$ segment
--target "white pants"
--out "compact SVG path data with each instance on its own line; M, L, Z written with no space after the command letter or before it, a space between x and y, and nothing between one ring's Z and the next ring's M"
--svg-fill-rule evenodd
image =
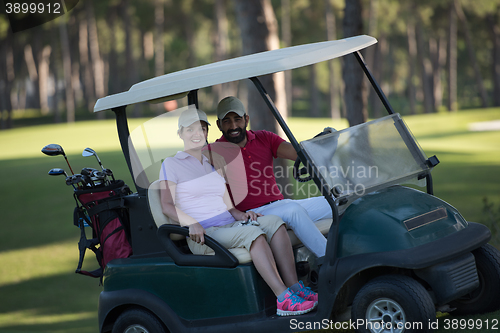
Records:
M327 218L332 218L332 209L324 197L320 196L299 200L286 199L277 201L251 210L264 215L276 215L282 218L290 229L292 229L296 235L306 247L318 257L325 256L327 240L315 226L313 222Z

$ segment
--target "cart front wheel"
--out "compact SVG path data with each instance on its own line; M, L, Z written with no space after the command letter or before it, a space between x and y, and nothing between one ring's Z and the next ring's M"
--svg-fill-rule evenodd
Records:
M125 311L118 318L113 327L112 333L164 333L166 332L162 324L156 316L145 310L136 308Z
M429 323L435 321L435 308L432 300L425 288L416 281L409 277L396 275L388 275L373 279L360 290L353 301L352 310L352 319L357 325L357 331L365 333L378 333L387 332L396 333L431 332Z
M479 287L470 293L461 298L450 303L450 306L457 309L451 313L454 315L465 315L492 312L500 309L500 298L497 296L500 295L500 251L488 244L487 244L472 252L475 258L479 281Z

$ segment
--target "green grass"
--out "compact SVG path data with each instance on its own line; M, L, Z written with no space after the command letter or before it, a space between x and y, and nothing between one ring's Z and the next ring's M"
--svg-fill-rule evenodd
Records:
M6 131L0 131L0 169L2 189L0 193L1 213L0 255L0 332L97 332L97 300L101 289L98 280L74 274L78 259L77 244L80 230L73 226L72 217L74 202L71 189L64 184L64 176L50 177L46 175L50 168L61 167L69 171L62 156L48 157L39 152L43 146L50 143L58 143L62 145L74 170L79 170L83 167L98 167L94 157L81 157L83 148L90 147L96 150L105 167L112 169L117 177L133 185L120 149L114 121L104 120L20 128ZM436 154L442 162L433 171L435 194L458 208L467 220L481 221L486 218L482 210L484 196L497 207L500 203L500 132L469 132L466 125L471 122L500 119L500 109L476 110L447 115L441 114L404 117L428 156ZM332 126L338 129L344 128L347 124L342 121L333 123L326 119L291 118L289 124L299 140L310 138L327 126ZM213 125L209 140L213 141L220 134ZM134 119L131 125L132 129L141 123L144 119ZM95 260L90 252L86 261L92 264ZM500 318L499 313L479 318Z

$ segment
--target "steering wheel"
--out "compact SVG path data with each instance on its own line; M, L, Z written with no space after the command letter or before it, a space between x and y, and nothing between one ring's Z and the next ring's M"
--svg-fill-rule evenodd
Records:
M299 168L301 163L301 161L299 157L298 156L294 163L293 170L293 177L299 182L306 182L311 180L312 179L312 175L310 175L303 177L302 176L309 173L306 167ZM332 133L337 130L331 127L326 127L321 133L317 134L314 138L327 134Z

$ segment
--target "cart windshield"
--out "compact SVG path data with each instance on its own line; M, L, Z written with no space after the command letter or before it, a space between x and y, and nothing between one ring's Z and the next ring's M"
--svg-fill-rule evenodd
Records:
M300 143L312 162L321 179L331 190L335 190L340 197L358 197L375 190L396 184L407 183L423 176L430 171L426 163L426 157L398 113L379 119L304 141Z

